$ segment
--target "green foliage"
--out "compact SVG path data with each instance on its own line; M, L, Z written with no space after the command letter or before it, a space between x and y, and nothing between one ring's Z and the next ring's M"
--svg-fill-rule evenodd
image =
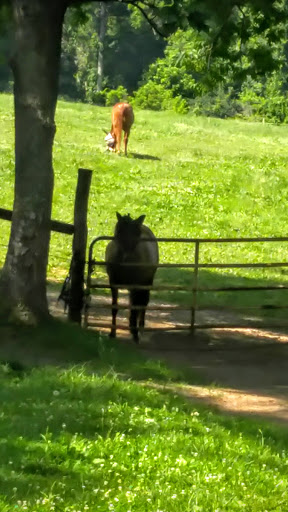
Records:
M255 81L248 77L248 79L244 83L240 94L239 99L243 105L243 114L247 117L254 116L258 116L265 102L263 95L263 83Z
M149 82L153 81L155 84L160 85L172 91L173 95L179 95L189 98L194 97L201 91L201 79L206 72L207 66L207 48L202 37L193 30L191 29L185 31L179 30L169 38L167 46L165 50L165 55L163 59L159 59L149 67L149 69L145 75L145 79Z
M163 85L154 83L153 81L148 81L146 84L139 88L134 97L133 104L137 107L143 109L156 110L154 111L164 110L170 107L173 99L172 90L166 89Z
M106 102L106 95L107 91L106 89L102 91L94 91L93 94L92 103L96 104L94 105L105 106Z
M167 89L161 84L157 84L152 81L148 81L147 83L138 89L134 96L132 102L134 106L144 109L159 111L160 110L173 110L180 114L186 114L189 110L189 106L187 100L178 95L178 96L173 97L173 94L171 90Z
M249 78L244 83L240 94L239 99L243 107L243 115L249 116L253 116L257 119L265 119L270 122L281 123L287 122L288 108L288 102L287 93L283 86L284 82L283 78L283 74L278 72L279 73L274 73L264 81L258 82Z
M190 103L191 112L195 115L202 115L210 117L217 117L222 118L235 117L242 111L241 106L238 100L232 97L232 91L226 91L223 87L219 86L214 92L198 97Z
M246 6L241 9L236 8L230 11L231 7L227 2L223 2L223 9L211 16L211 22L205 31L199 32L191 28L177 31L169 37L164 57L151 64L149 69L144 76L144 81L152 88L151 82L162 86L166 89L171 91L173 96L180 96L190 101L194 113L212 116L227 117L233 117L240 114L247 115L250 109L251 115L256 114L270 121L283 122L286 117L286 101L277 86L271 87L271 82L276 75L272 72L276 68L281 69L287 60L285 56L285 47L286 35L283 22L274 9L271 10L271 15L275 17L275 25L272 29L264 15L252 6ZM264 76L262 95L257 101L262 104L261 113L252 106L250 100L246 101L245 91L243 95L244 102L239 101L239 92L248 74L255 81L260 75ZM224 17L224 22L219 30L220 17ZM283 14L285 5L279 4L279 9ZM281 83L285 82L283 71L281 77Z
M156 58L162 54L162 49L165 43L153 34L146 21L140 20L133 7L129 9L124 5L117 2L110 2L105 5L108 16L104 42L104 69L103 88L115 89L121 85L131 91L135 88L144 69ZM76 8L71 8L67 11L63 29L62 52L62 64L60 76L60 94L66 96L97 104L102 100L96 89L98 69L100 2L91 2ZM141 51L142 58L138 59Z
M105 92L106 100L106 106L112 106L116 104L117 102L128 101L128 91L122 86L117 87L119 88L112 90L114 89Z
M266 1L257 2L245 1L241 9L233 2L222 0L221 7L216 9L212 1L197 0L178 3L167 0L158 3L155 8L145 6L145 12L159 30L170 35L166 42L154 34L146 20L134 5L128 6L121 2L105 2L105 8L108 15L104 41L104 75L101 87L112 90L122 86L132 94L141 82L141 87L148 83L148 90L152 89L151 81L171 92L175 102L171 102L171 94L165 94L163 104L157 98L158 94L156 90L151 94L145 90L139 92L139 104L154 109L171 108L183 113L188 110L186 100L197 100L195 110L222 116L233 115L238 112L234 99L238 97L247 75L258 81L261 74L268 82L273 69L283 67L282 79L285 83L287 56L285 52L287 7L284 1L270 3ZM97 90L99 41L101 2L82 3L78 2L76 7L67 9L63 30L62 51L62 62L60 78L60 93L62 97L76 99L102 105L105 99ZM286 113L281 94L275 94L275 99L266 103L260 113L245 100L242 106L244 115L255 110L257 116L278 122L286 121ZM7 61L6 55L11 47L11 34L7 6L1 10L0 21L3 25L0 41L0 59ZM0 87L4 90L11 90L11 76L8 66L2 66L0 72ZM207 107L208 98L218 98L214 111ZM219 83L225 91L227 102L220 98L218 90ZM229 99L227 90L232 91ZM263 89L263 98L267 98Z
M173 98L171 104L172 104L172 108L176 113L181 114L187 114L189 111L189 105L188 101L180 96L177 96Z

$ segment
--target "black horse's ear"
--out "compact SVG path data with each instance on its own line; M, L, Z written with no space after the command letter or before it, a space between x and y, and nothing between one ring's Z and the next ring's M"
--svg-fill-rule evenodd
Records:
M147 215L141 215L139 218L135 219L135 221L134 222L140 225L142 225L146 216Z
M120 213L116 212L116 215L119 222L122 217Z

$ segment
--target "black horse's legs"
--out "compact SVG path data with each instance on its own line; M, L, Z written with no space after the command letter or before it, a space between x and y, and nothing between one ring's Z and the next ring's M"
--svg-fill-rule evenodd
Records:
M142 300L141 304L143 307L144 308L140 310L139 315L139 328L141 332L143 332L145 323L145 318L146 308L149 302L150 296L150 290L142 290Z
M130 314L130 320L129 324L131 333L135 342L137 343L139 342L138 323L138 317L139 319L139 327L143 330L144 326L145 316L146 307L149 301L150 291L148 290L139 290L131 290L130 295L130 305L131 309ZM136 306L137 309L134 309L133 306Z
M118 311L117 305L118 303L118 289L114 287L111 287L112 301L112 325L110 333L110 337L116 338L116 319Z
M134 309L132 305L131 307L129 324L130 330L130 331L133 337L133 340L136 342L134 343L139 343L139 337L138 333L137 320L139 311Z
M130 331L132 335L135 342L135 343L139 343L139 339L137 322L139 313L139 309L134 309L134 306L138 307L138 300L139 290L134 289L130 291L130 316L129 323Z

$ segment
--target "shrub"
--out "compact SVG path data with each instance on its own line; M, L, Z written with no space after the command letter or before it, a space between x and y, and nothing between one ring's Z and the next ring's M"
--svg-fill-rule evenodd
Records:
M122 86L120 86L116 89L112 89L106 92L106 106L112 106L119 102L126 101L128 101L128 91Z
M187 114L189 111L189 106L188 101L180 96L175 96L177 97L173 98L173 109L176 113L183 114Z
M92 100L95 105L104 106L106 103L106 90L102 90L104 91L95 91L93 94Z
M264 83L255 81L248 77L242 88L239 98L241 102L243 110L243 115L247 117L252 116L257 119L261 118L271 122L278 123L288 122L288 103L287 94L283 90L283 78L280 73L275 73L268 77Z
M144 109L156 110L157 111L172 108L173 96L172 91L166 89L163 85L148 81L146 84L139 88L135 94L134 103L137 107Z
M248 78L244 84L241 91L239 96L239 100L242 106L242 112L245 118L246 117L254 116L258 117L263 106L265 102L263 95L263 83L254 81L252 79Z
M190 102L191 111L195 115L202 115L210 117L216 117L223 118L234 117L238 114L242 112L241 105L237 99L233 98L230 91L225 92L221 86L216 92L209 93L202 96L198 97Z

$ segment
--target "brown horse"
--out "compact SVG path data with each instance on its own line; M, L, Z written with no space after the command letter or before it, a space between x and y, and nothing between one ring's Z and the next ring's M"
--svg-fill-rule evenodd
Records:
M118 290L119 286L127 286L129 290L130 302L130 316L129 323L130 331L135 342L139 343L139 337L138 330L144 328L145 316L146 308L148 304L150 296L150 288L153 284L154 277L159 261L158 245L155 237L153 233L147 226L142 225L146 215L142 215L138 218L134 220L129 215L121 216L117 211L116 215L118 220L115 227L114 238L107 246L105 257L107 273L108 273L112 296L112 326L110 334L111 337L116 337L116 319L118 310L117 306L118 298ZM148 289L141 288L146 286Z
M112 110L112 123L110 132L105 138L108 148L112 151L120 153L120 149L122 133L122 129L124 132L124 145L125 155L127 155L127 151L128 139L130 134L130 130L132 125L134 121L134 115L132 106L130 104L123 102L115 104Z

